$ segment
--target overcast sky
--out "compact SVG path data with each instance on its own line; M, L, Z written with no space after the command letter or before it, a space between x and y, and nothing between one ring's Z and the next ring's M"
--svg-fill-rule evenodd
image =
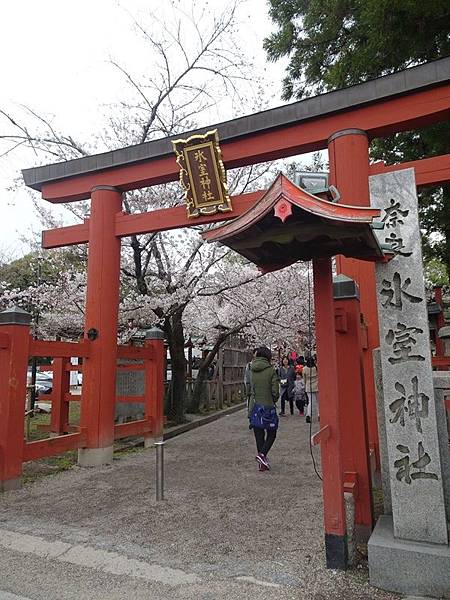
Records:
M51 115L59 126L82 139L95 129L105 106L120 99L124 82L112 71L107 59L111 57L119 58L129 65L138 64L141 44L132 25L131 14L137 18L147 8L159 10L164 0L82 0L73 1L41 0L16 0L1 3L0 12L1 31L0 40L0 108L14 109L16 105L23 104L31 107L41 114ZM24 246L18 241L21 235L28 234L32 226L36 232L41 230L39 222L33 215L31 199L26 191L8 189L20 173L20 169L34 166L42 161L28 152L18 151L7 157L0 158L0 191L1 197L0 242L0 254L13 256L23 253ZM239 35L246 52L255 59L257 67L267 78L267 101L269 106L279 105L283 65L266 64L261 42L274 28L268 16L265 0L247 0L239 10ZM203 0L199 5L215 10L222 10L225 4L224 0ZM208 125L210 121L200 124Z

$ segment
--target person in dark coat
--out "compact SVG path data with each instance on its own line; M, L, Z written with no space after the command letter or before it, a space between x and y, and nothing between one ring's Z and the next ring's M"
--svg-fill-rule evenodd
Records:
M290 366L288 356L283 356L282 363L278 370L278 374L280 381L280 393L281 407L280 416L285 416L285 409L286 401L289 401L290 410L290 414L294 415L294 389L296 376L294 367Z
M298 373L302 374L303 369L305 365L305 360L304 356L299 356L296 361L296 363L294 367L296 373L298 374Z
M278 418L275 404L278 400L279 394L279 380L275 369L271 363L271 350L262 345L257 351L250 368L251 373L247 393L250 399L248 410L250 425L254 432L257 449L256 459L260 471L270 470L270 466L267 456L275 440L278 426Z

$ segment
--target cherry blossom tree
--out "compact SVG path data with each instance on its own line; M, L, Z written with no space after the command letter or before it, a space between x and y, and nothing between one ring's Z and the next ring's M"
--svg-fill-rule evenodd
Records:
M138 18L128 15L143 44L139 64L127 64L117 56L110 59L111 68L123 81L122 95L111 107L102 130L94 132L91 139L80 141L77 134L57 125L55 118L37 113L32 107L23 107L19 112L0 107L2 155L7 155L19 148L28 148L43 163L76 158L191 130L201 125L203 116L214 109L219 117L225 102L231 105L234 116L254 110L260 96L258 79L245 53L236 42L235 25L238 0L224 5L222 12L216 14L194 2L162 2L157 13L149 13ZM208 275L222 258L225 253L217 248L205 248L197 234L181 232L130 237L122 242L122 315L136 316L142 310L147 323L157 322L164 329L172 360L172 395L179 407L178 418L182 419L185 373L183 313L203 276ZM70 309L62 307L50 289L39 288L43 306L48 296L55 302L47 306L40 324L49 334L51 328L75 333L83 317L84 305L82 298L84 287L80 278L62 277L58 288ZM164 206L174 206L182 201L178 184L169 185L126 193L123 202L126 213L141 212ZM255 167L239 171L229 180L231 191L248 189L264 168ZM77 220L85 218L89 210L89 202L77 202L65 206ZM55 226L55 216L36 198L35 205L45 226Z
M205 282L185 311L185 326L194 337L203 337L211 348L200 367L194 388L193 401L194 407L199 405L202 388L209 367L212 363L220 347L230 335L242 332L249 341L249 347L263 344L271 346L280 341L294 344L298 330L306 326L308 319L313 317L308 310L308 301L310 297L308 288L307 265L299 263L277 272L261 275L253 264L243 264L243 260L232 253L231 261L222 261L209 280Z
M139 66L125 64L117 57L110 59L111 68L124 82L121 96L106 115L106 124L85 141L79 140L77 134L57 125L57 120L27 107L18 112L0 107L2 155L8 155L18 148L27 148L43 163L82 157L97 152L145 142L164 136L177 135L202 125L204 116L214 109L219 117L225 101L231 103L234 116L262 108L260 82L234 35L237 0L213 16L195 2L187 9L187 2L162 2L160 13L131 20L144 45ZM186 332L206 338L212 349L200 370L199 383L220 346L231 333L242 331L257 341L289 340L299 328L305 316L305 268L297 266L262 277L255 268L224 247L204 243L199 234L204 228L195 227L185 230L135 236L123 239L118 338L126 341L132 333L128 323L144 328L157 324L164 329L172 361L171 404L176 410L175 419L183 419L186 365L184 350ZM38 313L39 334L46 337L62 336L77 339L83 332L86 283L85 268L60 268L57 281L47 279L24 288L0 282L0 304L17 303ZM172 184L124 193L124 210L130 214L181 204L182 196L179 185ZM227 173L230 193L240 193L267 186L270 176L266 164ZM47 205L34 197L35 207L45 228L60 226L60 221ZM73 221L88 217L88 201L66 204ZM69 250L85 265L86 251L80 246ZM58 261L58 251L48 251L46 261Z

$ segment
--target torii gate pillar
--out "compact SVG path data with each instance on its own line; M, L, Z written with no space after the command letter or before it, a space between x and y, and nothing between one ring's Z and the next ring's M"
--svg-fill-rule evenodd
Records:
M112 462L113 454L115 397L117 350L117 333L120 269L120 251L121 243L115 232L116 214L122 210L122 193L115 188L108 186L96 186L91 193L91 212L89 222L89 239L85 330L85 336L92 340L90 356L85 359L83 369L83 398L80 423L88 432L87 447L79 450L79 463L83 466L95 466Z
M313 436L313 443L320 442L323 479L323 493L326 563L328 568L346 570L348 560L345 509L344 503L342 445L341 434L339 425L340 401L338 386L338 373L334 316L331 258L313 258L314 295L318 364L327 366L320 369L320 431Z
M337 256L337 271L356 281L359 286L361 309L367 333L367 340L364 346L363 358L364 368L364 383L366 398L368 433L370 449L376 459L377 469L379 464L379 454L376 403L372 351L379 346L379 333L377 309L375 274L375 264L368 262ZM346 129L335 133L328 139L328 146L330 170L330 182L337 187L341 196L341 203L362 206L370 206L368 137L365 131L358 129Z

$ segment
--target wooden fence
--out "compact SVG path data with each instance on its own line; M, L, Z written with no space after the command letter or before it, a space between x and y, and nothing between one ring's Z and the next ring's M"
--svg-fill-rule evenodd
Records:
M210 381L205 381L199 410L207 412L213 410L219 410L225 407L244 401L245 397L244 375L246 364L251 360L252 354L251 349L249 350L248 344L240 335L235 335L229 337L219 351L213 377ZM186 406L188 412L191 403L194 381L188 381L186 392Z

